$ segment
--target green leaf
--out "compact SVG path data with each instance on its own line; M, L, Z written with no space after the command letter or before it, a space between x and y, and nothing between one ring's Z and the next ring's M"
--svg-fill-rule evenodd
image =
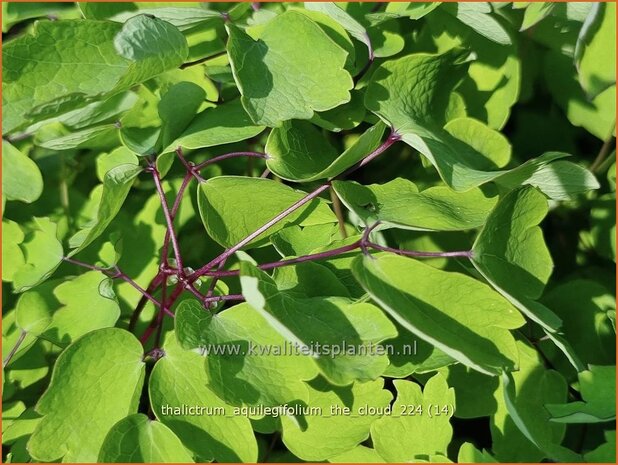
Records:
M527 30L542 20L550 14L555 5L554 3L550 2L530 2L526 7L524 11L524 16L520 30L521 31Z
M218 176L200 184L198 191L198 204L202 220L209 235L217 242L226 247L233 246L302 198L305 194L270 179L233 176ZM314 199L286 217L247 245L253 247L264 245L269 235L275 233L286 225L294 224L303 226L332 223L336 222L336 218L323 200ZM260 204L260 208L256 209L255 204Z
M344 27L352 37L366 45L369 50L371 50L372 46L366 31L364 27L350 15L336 4L331 2L305 2L304 7L311 11L317 11L323 13L333 19Z
M143 351L140 343L133 335L121 329L109 328L91 332L70 345L59 357L55 365L50 385L37 404L36 409L43 417L28 442L28 449L35 460L47 462L61 460L67 462L95 462L108 430L118 421L136 411L144 377Z
M24 293L19 299L16 309L16 319L19 326L23 329L61 346L65 346L87 333L94 330L114 326L120 315L120 310L110 279L93 270L57 286L57 282L51 282ZM88 319L83 316L84 308L88 308Z
M361 445L359 445L354 448L328 459L330 463L385 463L385 461L374 449Z
M485 450L478 450L473 444L468 442L464 442L461 446L458 453L457 462L460 463L496 463L496 461L492 455Z
M316 112L310 121L319 126L329 131L338 132L353 129L361 124L365 120L366 110L364 104L364 95L362 91L358 90L351 90L351 101L347 104L336 107L334 109L322 112Z
M284 337L291 344L295 345L314 360L323 375L332 383L338 385L346 385L356 380L365 381L375 379L383 373L388 363L388 359L386 355L377 351L375 346L382 341L396 336L396 329L378 308L368 303L354 303L349 299L333 297L299 298L293 294L280 291L270 276L244 260L241 264L241 287L246 301L262 315L268 323Z
M3 427L3 442L6 444L11 444L22 439L28 438L33 432L40 421L40 416L36 413L32 407L23 410L24 406L23 402L17 401L12 407L7 408L6 404L3 404L3 413L2 417ZM16 418L11 420L11 417Z
M590 97L595 97L608 88L616 85L616 25L614 19L616 15L616 8L614 3L600 3L594 5L581 30L577 43L575 53L575 62L578 68L579 81L582 87Z
M475 59L470 65L457 90L465 102L465 110L468 116L479 119L495 129L502 129L507 122L513 105L523 97L523 91L519 91L522 84L522 67L520 62L523 57L521 47L517 47L517 41L509 45L504 45L488 40L480 34L473 33L469 27L454 16L439 10L426 18L427 27L420 39L427 43L423 48L428 51L446 51L458 46L474 51ZM527 58L526 63L531 61Z
M454 4L446 4L442 6L443 10L456 17L460 22L479 34L488 39L501 45L507 45L511 44L511 38L500 22L491 15L491 8L487 2L471 3L465 2Z
M40 170L35 162L4 139L2 141L2 194L5 199L10 201L17 200L28 203L32 203L39 198L43 190L43 179Z
M96 166L97 177L99 181L103 182L108 171L120 165L127 164L137 165L139 161L135 154L123 146L121 146L116 148L108 153L103 153L97 157Z
M387 21L367 28L367 32L374 48L374 57L389 57L397 54L403 50L405 45L405 41L403 35L399 22L395 21Z
M11 282L16 271L24 266L26 258L24 252L20 246L23 242L25 238L24 232L16 222L9 220L2 220L2 281Z
M453 389L448 386L445 378L440 374L436 374L426 383L422 393L419 384L404 380L395 380L394 384L397 391L397 398L393 404L391 414L375 421L371 428L371 438L377 452L388 462L410 462L424 455L446 454L447 447L451 440L453 431L449 421L450 416L442 412L442 408L452 412L455 407L455 395Z
M159 146L166 147L182 134L189 124L193 119L204 100L206 95L202 87L194 83L184 81L171 86L161 99L158 110L162 123Z
M48 218L33 218L34 223L30 234L27 236L25 241L19 245L24 255L24 264L15 269L12 279L15 292L23 292L39 284L48 278L60 264L64 256L62 246L57 237L57 225Z
M340 22L336 20L334 16L320 11L313 11L306 7L302 8L298 7L288 9L288 11L293 11L302 14L314 22L327 34L330 39L346 52L346 59L344 68L351 72L356 70L358 60L356 56L357 52L356 48L356 44L352 42L347 31Z
M551 415L551 421L561 423L591 423L613 421L616 417L616 366L599 366L591 365L588 371L578 372L579 387L583 400L564 404L546 404L545 407Z
M173 69L182 64L188 55L188 46L185 38L176 28L165 21L146 15L140 15L126 21L121 30L114 38L114 46L119 55L134 63L128 68L129 73L120 81L122 86L144 81L169 69Z
M87 20L63 21L40 21L35 24L33 35L26 35L7 43L3 50L4 63L3 74L3 104L5 111L3 122L3 132L9 132L25 124L56 115L102 97L126 90L134 85L182 64L188 53L186 41L180 32L169 23L142 15L131 19L122 25L111 22ZM50 55L56 58L49 60Z
M273 278L278 289L307 297L331 296L350 297L348 289L340 282L335 274L327 267L319 263L311 262L307 262L289 266L276 268L273 273Z
M157 143L161 138L161 128L157 127L143 127L138 128L130 127L122 127L119 133L120 139L123 145L138 157L151 156L155 155L157 151Z
M191 123L178 138L164 149L162 153L173 151L179 146L186 149L195 149L238 142L256 136L264 130L264 126L255 125L240 103L235 101L204 110L195 117Z
M572 162L560 160L549 163L545 163L561 156L568 156L568 154L549 152L537 158L530 160L512 171L497 178L496 183L511 189L524 185L530 185L537 188L550 198L554 200L573 200L579 195L594 189L598 189L600 185L594 175L588 170Z
M522 326L524 321L520 314L505 300L487 286L465 275L435 269L416 260L391 254L378 254L373 256L357 257L352 264L352 271L355 277L376 302L406 329L433 345L456 360L482 373L494 375L505 369L511 369L517 365L517 356L513 337L508 330Z
M298 400L308 401L308 389L304 381L314 378L318 372L317 368L308 356L297 354L285 347L286 340L275 331L261 315L248 304L244 303L225 310L215 315L210 315L197 301L187 300L181 303L177 310L175 322L176 336L181 346L186 349L201 348L206 354L206 371L209 377L209 387L227 402L233 405L275 406Z
M414 373L428 373L449 365L455 363L455 360L431 344L421 339L416 338L416 336L398 324L396 324L398 335L395 339L391 339L384 342L384 346L392 347L392 353L389 354L389 365L383 376L398 378L405 378Z
M36 145L52 150L67 150L86 147L86 145L99 137L107 136L115 134L117 127L113 124L109 124L88 128L74 132L70 132L62 125L58 123L57 125L51 125L44 128L50 132L36 135L35 140Z
M273 127L279 126L282 121L293 119L310 119L316 111L329 110L350 100L350 90L353 86L352 78L344 69L346 54L317 24L301 13L289 11L275 17L262 27L249 28L246 33L234 25L227 25L229 39L227 48L235 80L242 95L243 105L255 123ZM328 86L320 85L327 82Z
M554 100L562 107L572 125L582 127L601 140L606 140L610 134L615 134L616 108L616 86L610 86L592 98L587 96L576 76L576 70L571 57L562 54L556 51L548 51L544 58L544 68L545 80Z
M356 142L339 155L335 149L313 125L304 121L285 122L279 127L272 130L268 139L265 150L268 155L267 165L270 170L281 178L298 182L308 182L320 179L333 178L363 159L379 146L385 129L384 125L380 123L372 127L360 136Z
M444 182L455 190L464 191L490 181L504 172L495 171L496 164L481 154L479 150L449 133L444 127L449 95L462 72L461 60L466 55L460 50L455 49L440 55L416 54L385 62L375 70L365 95L365 105L387 123L391 125L404 141L422 154L434 165ZM420 82L431 84L428 88ZM478 122L467 124L477 126Z
M315 409L312 413L305 411L294 417L289 415L281 417L283 442L293 454L304 460L315 461L325 460L352 449L368 438L371 424L384 413L392 398L391 393L383 389L383 379L362 383L357 382L349 386L341 387L332 387L323 378L319 377L309 383L309 399L306 405L300 404L302 409Z
M494 394L499 386L499 379L496 377L487 377L460 364L453 364L439 371L445 376L449 386L454 389L457 406L454 415L458 418L478 418L492 415L496 412L497 404L494 398Z
M73 18L78 16L77 8L72 4L55 3L51 5L47 5L43 3L36 2L28 3L6 3L2 5L2 32L6 33L15 25L25 20L37 18L43 18L52 15L59 18Z
M389 2L386 7L385 12L379 12L367 14L365 17L372 24L376 25L389 20L404 17L414 20L420 19L427 15L440 6L442 2Z
M110 2L78 2L78 6L83 16L87 19L107 19L114 15L124 11L137 11L137 6L132 2L124 2L120 3Z
M493 444L492 451L499 462L538 462L547 457L560 462L580 462L582 457L560 445L565 433L564 426L550 422L549 412L544 408L545 404L565 401L567 393L567 386L563 377L556 371L546 369L540 355L535 349L522 342L518 341L517 345L520 356L520 369L512 373L504 373L501 379L501 388L495 393L498 409L492 418L491 429Z
M105 438L98 457L98 462L109 463L137 462L146 463L193 463L192 459L185 449L180 441L169 428L157 421L152 421L146 416L142 414L133 414L121 420L113 426Z
M294 225L285 227L271 236L271 241L276 250L280 253L282 257L299 256L311 253L331 243L340 236L337 224L323 224L303 227Z
M481 122L471 118L463 117L459 117L448 121L444 128L448 133L457 139L469 145L491 161L498 167L504 167L510 161L511 155L511 146L507 138L500 133L491 129Z
M176 343L173 337L167 337L164 347L165 356L156 363L149 381L149 391L152 408L159 421L170 429L195 456L198 462L217 460L219 462L255 462L257 458L257 445L248 419L240 415L233 415L233 409L208 388L209 380L203 367L203 358L198 354L181 349ZM173 408L181 409L185 407L208 408L212 410L194 410L193 415L186 409L175 414Z
M548 210L546 198L535 189L530 187L523 187L512 191L502 198L490 215L484 227L477 238L473 247L472 262L477 270L485 277L492 286L528 317L549 331L554 332L562 325L561 319L549 309L536 301L541 295L553 268L552 260L544 241L541 229L538 225L546 215Z
M565 338L572 346L576 354L580 356L585 364L608 365L614 362L616 345L615 332L608 318L608 313L615 310L616 306L615 295L603 285L590 279L573 279L564 282L553 288L543 297L542 302L554 311L564 321L561 330Z
M83 250L102 234L120 210L125 200L128 195L134 180L142 170L140 166L132 164L122 164L110 170L105 174L100 202L97 209L96 215L93 221L70 238L69 243L70 247L74 249L70 255L74 255Z
M180 7L162 6L164 7L142 8L136 11L121 11L108 17L111 21L124 22L137 15L145 15L154 17L171 24L175 26L181 31L187 30L199 25L217 20L222 21L223 17L221 13L203 8Z
M592 207L590 211L591 231L594 248L598 254L611 260L616 261L616 195L614 193L600 196L599 198L592 202Z
M441 186L431 187L420 192L415 184L405 179L397 178L382 185L378 184L363 186L353 181L333 181L333 188L343 203L368 226L380 220L382 229L391 227L418 230L461 230L477 228L483 225L492 208L496 204L496 199L487 197L479 188L462 193L457 193L447 187Z
M591 451L584 454L584 459L590 463L611 463L614 461L616 453L616 430L604 432L606 442Z

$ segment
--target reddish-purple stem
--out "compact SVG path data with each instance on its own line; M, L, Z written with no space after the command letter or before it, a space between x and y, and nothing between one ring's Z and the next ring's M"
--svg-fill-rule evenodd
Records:
M147 291L140 286L132 279L124 273L115 265L114 271L93 265L88 264L72 258L67 257L63 257L64 261L92 270L101 272L109 277L113 279L121 279L129 284L142 294L143 297L149 300L158 307L160 307L160 303Z
M187 171L187 174L196 178L198 181L202 182L206 181L200 176L199 170L195 169L195 165L187 161L184 156L182 148L178 147L175 152L177 156Z
M161 340L163 325L163 321L165 314L165 310L167 310L167 279L162 281L161 300L161 308L158 313L156 322L157 328L154 345L154 349L159 348L161 344Z
M225 261L232 255L275 224L318 196L331 187L330 180L316 189L292 205L258 229L205 265L189 276L189 280L192 282L207 271ZM387 139L377 148L358 163L347 170L338 177L344 177L354 171L364 166L381 154L397 141L400 140L400 136L392 130Z
M128 330L132 332L136 325L140 315L145 305L149 300L143 295L137 305L132 315L128 326ZM162 282L166 277L163 273L159 272L153 279L149 285L146 289L146 293L151 294L160 286Z
M367 246L376 250L389 252L405 256L424 258L444 258L457 257L472 258L472 251L459 251L437 252L414 251L410 250L405 250L384 246L369 242Z
M330 183L326 183L299 200L249 235L232 247L228 249L189 276L191 282L201 276L207 271L225 261L232 255L246 245L259 236L275 224L318 196L330 187Z
M170 212L162 185L160 176L156 167L153 163L149 168L153 176L156 188L159 195L167 225L167 229L169 233L178 269L181 274L184 268L183 267L182 258L173 225L173 220ZM167 257L165 255L163 260L167 261Z
M170 213L172 224L172 231L173 229L173 222L175 219L180 206L183 195L191 180L193 176L192 176L191 172L187 172L178 191L177 195ZM161 254L162 260L164 260L163 265L166 266L167 264L167 257L171 235L170 232L170 228L167 227L162 249Z
M268 155L264 153L259 152L243 151L238 152L232 152L217 156L194 166L195 171L199 171L207 166L230 158L243 157L249 157L267 159Z
M342 254L356 249L360 247L360 240L351 244L326 251L297 257L289 259L284 259L279 261L258 265L258 268L262 270L270 270L276 268L287 266L304 262L321 260ZM205 273L205 276L211 276L221 278L226 277L239 276L239 270L230 270L220 271L209 271Z
M392 252L399 255L421 258L438 258L461 257L470 258L473 252L469 251L428 252L421 251L403 250L384 246L368 241L364 243L362 239L351 244L326 251L268 263L258 265L258 268L265 271L273 269L310 261L316 261L326 259L352 251L361 248ZM220 278L238 276L240 270L228 270L218 271L207 271L203 276L215 277Z

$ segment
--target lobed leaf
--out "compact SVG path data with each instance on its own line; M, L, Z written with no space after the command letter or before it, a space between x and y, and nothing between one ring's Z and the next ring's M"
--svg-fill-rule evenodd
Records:
M357 257L352 264L352 271L355 277L376 302L403 327L436 347L456 360L482 373L493 375L517 367L517 357L513 338L509 330L522 326L524 321L520 314L503 298L482 283L462 274L442 271L412 259L390 254L378 254L373 256Z
M61 354L56 362L49 387L37 403L35 410L43 416L28 442L28 450L35 460L50 462L60 460L71 463L96 461L107 432L115 423L128 415L136 412L145 372L142 347L134 336L122 329L108 328L91 332L74 342Z
M346 54L318 25L303 14L293 11L288 11L270 20L265 26L249 28L246 32L234 25L227 25L229 39L227 47L234 78L241 93L243 105L255 123L276 128L285 120L311 118L315 111L329 110L350 100L350 90L353 86L351 77L344 69ZM323 82L329 82L328 88L323 86Z

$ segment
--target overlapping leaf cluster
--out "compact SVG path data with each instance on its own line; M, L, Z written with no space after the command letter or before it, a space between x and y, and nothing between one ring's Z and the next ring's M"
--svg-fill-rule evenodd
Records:
M280 461L376 462L613 461L615 454L615 23L614 3L245 3L124 3L45 4L3 3L2 279L3 283L3 459L14 462L235 462ZM169 407L205 406L210 414L169 414ZM295 408L273 416L260 409ZM359 352L332 352L343 345Z

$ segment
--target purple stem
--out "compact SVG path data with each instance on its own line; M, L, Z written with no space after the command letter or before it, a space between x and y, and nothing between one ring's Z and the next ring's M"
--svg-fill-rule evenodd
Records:
M318 196L330 187L330 183L326 183L299 200L282 212L239 242L199 269L189 276L189 280L193 282L207 271L225 261L237 251L256 238L278 222Z
M187 171L187 174L191 175L197 179L201 182L206 181L200 176L199 171L195 167L195 165L187 161L184 156L183 152L182 147L177 147L176 152L177 156Z
M278 261L259 265L258 268L262 270L268 270L304 262L320 260L332 257L354 250L360 247L360 240L351 244L326 251ZM219 278L226 277L236 276L239 274L239 270L230 270L226 271L209 271L205 273L205 276L214 276Z
M372 152L355 165L351 167L343 173L338 176L337 175L337 179L343 178L360 168L366 165L385 151L393 144L401 139L400 135L393 131L392 130L385 142L383 143Z
M128 329L132 333L138 321L140 315L148 300L143 294L139 301L132 314L131 318L129 322ZM166 277L163 273L159 272L153 279L149 285L146 289L146 293L151 294L162 282Z
M207 297L199 291L195 286L193 283L187 283L186 289L188 290L196 297L201 301L202 301Z
M199 171L207 166L212 164L217 163L226 159L247 156L248 157L267 159L268 155L264 153L258 152L242 151L240 152L232 152L218 156L203 162L194 166L195 171Z
M178 268L180 273L183 273L184 268L183 265L179 247L175 232L173 228L173 219L167 204L165 194L163 190L159 173L155 165L153 164L149 167L152 173L156 188L158 192L162 206L167 225L167 229L170 236L171 241ZM168 258L164 255L165 262Z
M440 257L444 258L453 257L459 257L472 258L472 251L460 251L438 252L431 252L417 251L405 250L397 249L369 242L367 245L369 247L376 250L389 252L394 253L400 255L414 257L421 257L436 258Z
M295 203L258 229L246 237L234 246L228 249L192 274L189 277L190 282L194 281L212 268L227 260L232 255L272 226L302 206L315 198L331 187L330 180L316 189ZM364 166L381 154L397 141L400 140L400 136L392 130L387 139L377 148L358 163L347 170L336 178L344 177L354 171ZM256 153L254 152L236 152L239 153Z
M173 229L173 222L176 216L180 206L181 201L185 191L189 184L193 176L191 172L188 172L185 176L181 185L178 192L171 211L170 215L172 223L172 231ZM171 235L170 232L170 228L167 228L161 253L161 257L164 265L167 265L167 257ZM177 263L178 269L182 270L179 263Z
M265 271L304 262L321 260L329 258L349 252L358 248L370 248L375 250L391 252L399 255L423 258L436 258L463 257L470 258L473 252L469 251L430 252L419 251L403 250L379 245L372 242L363 242L362 239L351 244L326 251L268 263L258 265L258 268ZM239 270L230 270L220 271L206 271L203 276L208 276L220 278L239 276Z
M165 314L165 310L167 310L167 306L166 302L167 298L167 279L164 279L162 283L161 296L161 307L158 313L156 322L157 328L154 345L154 349L160 348L163 325L163 321Z
M243 295L241 294L229 294L231 295L226 295L207 297L203 299L203 302L206 303L216 302L223 301L236 301L243 300L245 299Z
M114 274L110 274L111 269L107 269L93 265L88 264L72 258L67 257L63 257L64 261L92 270L101 272L107 276L113 279L119 278L128 283L156 306L160 308L161 304L150 294L124 273L116 266ZM167 309L166 313L173 315L174 314Z

